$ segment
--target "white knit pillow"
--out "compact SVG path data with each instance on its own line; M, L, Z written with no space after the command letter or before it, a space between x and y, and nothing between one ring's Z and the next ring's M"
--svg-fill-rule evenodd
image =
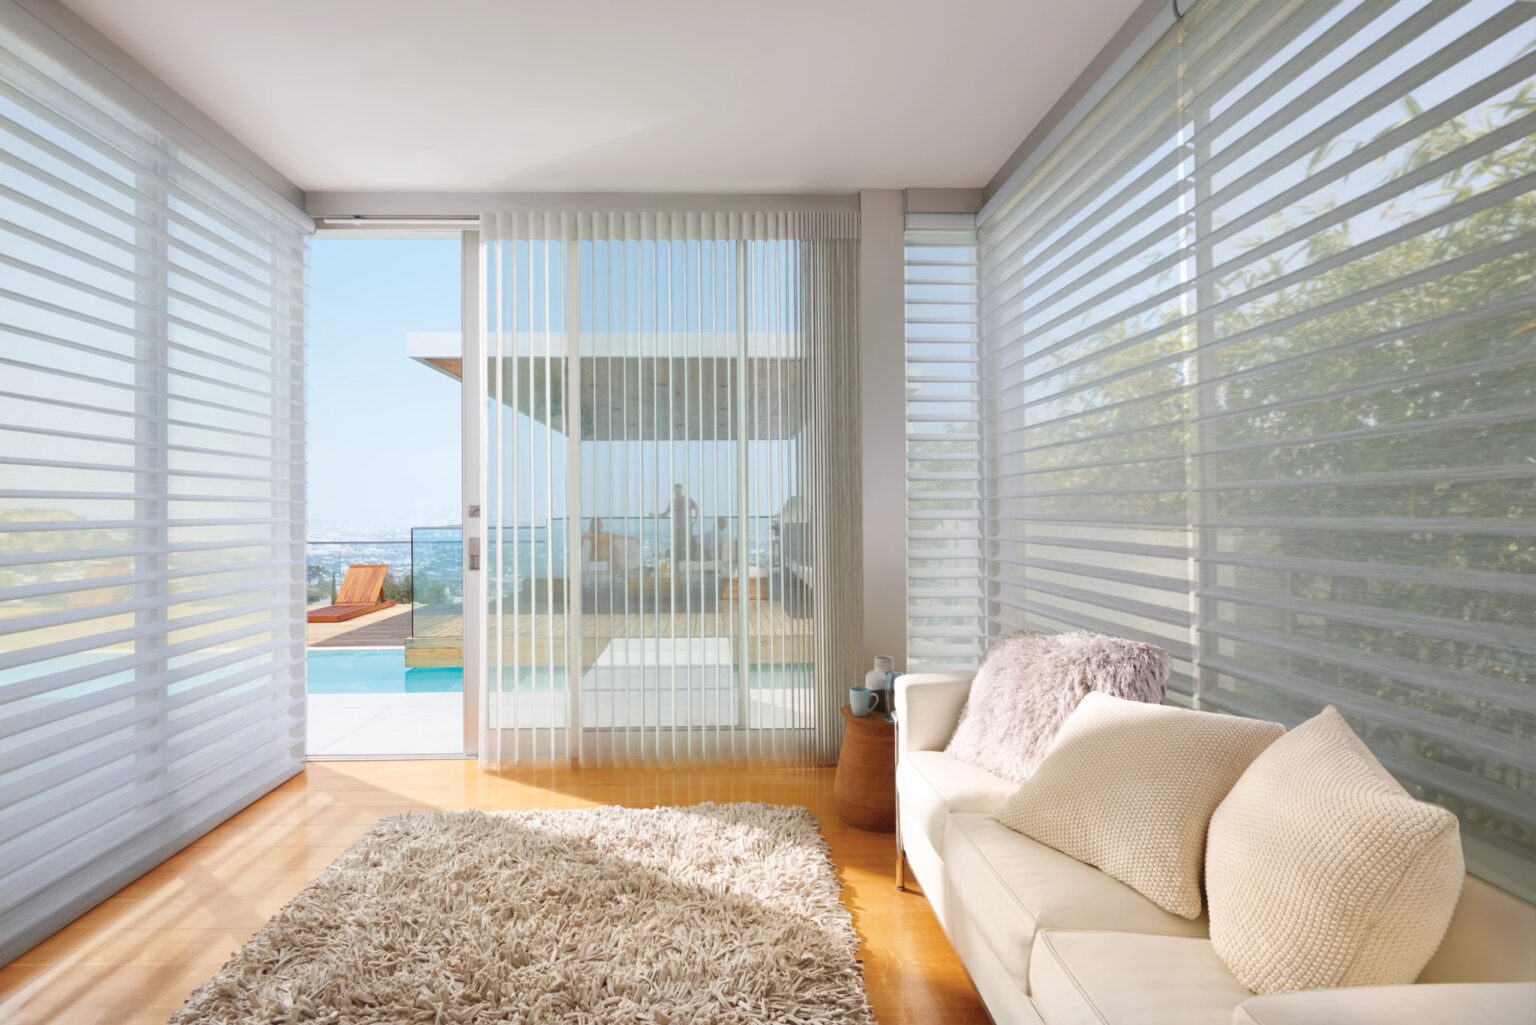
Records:
M1042 758L1058 730L1086 693L1099 692L1150 703L1161 702L1169 671L1169 654L1157 646L1086 632L1045 635L1019 631L1005 635L993 643L972 684L959 721L946 748L947 753L1017 784L1027 778Z
M1413 799L1381 766L1332 706L1273 744L1249 768L1214 814L1209 832L1206 870L1212 941L1216 952L1244 985L1259 993L1318 988L1412 984L1441 942L1463 885L1464 867L1457 820L1451 812Z
M1004 824L1121 880L1170 912L1193 920L1202 913L1201 883L1206 833L1212 813L1251 762L1285 731L1278 723L1129 701L1100 694L1088 694L1062 727L1041 764L995 815Z

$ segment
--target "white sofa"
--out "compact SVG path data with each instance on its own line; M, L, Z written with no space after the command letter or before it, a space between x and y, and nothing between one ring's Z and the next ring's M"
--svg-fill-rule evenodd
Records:
M998 823L992 813L1016 785L944 753L970 688L968 675L913 674L898 679L898 857L920 885L997 1025L1427 1025L1431 1023L1536 1024L1536 908L1468 876L1455 917L1440 949L1415 985L1310 991L1256 996L1239 984L1212 950L1205 918L1191 922L1165 911L1126 884Z

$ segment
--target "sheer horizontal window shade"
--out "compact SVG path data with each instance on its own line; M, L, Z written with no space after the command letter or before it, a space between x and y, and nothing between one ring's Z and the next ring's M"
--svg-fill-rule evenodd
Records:
M1459 813L1474 870L1515 889L1536 857L1536 547L1536 342L1535 338L1536 159L1536 5L1505 2L1260 2L1201 0L981 227L985 476L994 549L991 628L1097 628L1162 644L1174 652L1176 700L1293 723L1334 703L1403 782Z
M913 672L972 668L979 662L984 631L980 425L981 417L978 359L976 234L972 215L908 214L905 238L905 274L908 546L907 567L908 664Z
M303 237L291 214L217 172L74 69L84 57L9 6L0 33L0 745L0 963L299 769L303 755Z
M981 228L985 466L989 531L989 624L993 634L1019 628L1048 631L1089 629L1159 644L1174 656L1171 689L1185 702L1193 692L1185 427L1187 412L1184 324L1189 299L1179 287L1188 273L1182 250L1188 229L1189 147L1181 137L1177 103L1179 56L1174 38L1166 37L1065 144L1043 163L1013 201Z

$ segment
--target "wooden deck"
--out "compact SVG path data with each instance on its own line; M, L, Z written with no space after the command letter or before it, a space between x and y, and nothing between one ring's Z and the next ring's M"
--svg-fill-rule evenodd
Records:
M621 637L678 638L735 637L740 629L735 602L721 602L717 611L701 613L673 612L583 615L578 626L583 663L591 664L612 639ZM812 620L790 616L777 601L751 601L747 609L750 660L759 663L802 663L811 661ZM501 638L503 660L552 668L566 664L567 626L563 615L538 615L506 616L507 630ZM406 663L412 666L461 665L462 624L458 607L429 606L416 609L416 632L406 640Z
M404 647L410 635L412 616L410 607L395 606L348 621L337 623L309 623L307 627L307 643L309 647L330 648L361 647Z
M413 609L398 606L339 624L308 624L307 644L316 648L355 648L404 647L408 667L462 665L462 610L457 604L420 606ZM736 603L725 601L715 611L700 613L589 614L580 618L583 663L591 664L612 639L623 637L734 638L740 631ZM750 601L747 610L750 660L756 663L803 663L811 661L812 620L788 615L777 601ZM508 617L509 628L502 638L504 660L545 667L563 667L566 656L566 622L561 614Z

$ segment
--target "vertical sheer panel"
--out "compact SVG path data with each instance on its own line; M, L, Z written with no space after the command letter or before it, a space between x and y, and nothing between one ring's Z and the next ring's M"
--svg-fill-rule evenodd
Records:
M853 214L587 213L488 215L482 220L489 272L488 384L491 611L488 712L481 760L491 766L544 757L623 761L746 759L803 763L835 759L838 736L837 685L857 669L857 568L845 540L858 534L856 387L856 219Z
M0 960L6 961L296 771L304 758L304 584L303 233L297 218L224 177L72 69L89 64L62 40L12 9L0 29L0 475Z
M1536 220L1532 220L1536 5L1498 0L1200 1L980 227L990 630L1090 628L1161 643L1175 655L1175 700L1293 723L1332 703L1346 716L1388 768L1418 794L1457 811L1473 870L1525 895L1536 852L1536 618L1536 496L1530 456L1536 432Z

